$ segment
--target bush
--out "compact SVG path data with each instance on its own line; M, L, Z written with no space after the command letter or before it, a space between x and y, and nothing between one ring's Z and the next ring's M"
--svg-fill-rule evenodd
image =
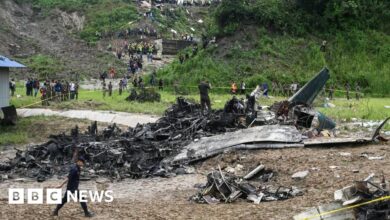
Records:
M64 70L64 64L62 63L58 60L56 58L40 54L31 57L27 59L22 61L22 62L26 64L31 71L32 73L37 74L40 79L49 79L54 77L60 72Z
M241 24L255 24L266 27L270 30L282 33L287 32L294 34L301 35L308 32L318 31L325 32L335 32L338 30L363 29L367 28L381 30L387 32L390 30L390 1L344 0L258 0L246 1L224 0L216 10L214 14L216 23L220 28L219 35L231 35Z

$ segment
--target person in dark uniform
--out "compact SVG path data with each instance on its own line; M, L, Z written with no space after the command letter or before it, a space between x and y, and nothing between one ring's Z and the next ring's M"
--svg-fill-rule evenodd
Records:
M355 86L355 90L356 100L359 100L360 98L360 91L361 89L358 83L356 81Z
M113 86L111 80L108 85L108 96L111 97L112 96Z
M345 85L347 100L351 99L350 98L350 94L349 96L350 88L350 84L347 82Z
M70 167L69 176L68 174L67 180L66 180L57 188L62 188L65 183L67 183L66 191L63 198L62 199L62 203L57 205L56 209L53 211L52 216L58 216L59 211L68 200L67 199L68 195L68 191L69 191L73 194L74 193L78 190L79 183L80 173L81 168L84 166L85 160L82 156L77 159L77 162ZM93 213L89 212L87 206L88 205L84 202L80 202L81 206L82 207L84 211L85 217L93 217ZM77 195L78 199L79 199L80 194Z
M329 99L332 100L333 100L334 89L334 85L333 84L330 86L329 93Z
M202 111L202 114L204 114L205 107L207 106L209 112L211 109L211 105L209 96L208 92L211 88L211 86L208 82L202 81L198 86L200 94L200 99Z

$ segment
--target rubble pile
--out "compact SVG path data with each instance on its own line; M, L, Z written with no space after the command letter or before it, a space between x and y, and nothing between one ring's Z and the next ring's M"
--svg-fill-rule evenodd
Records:
M128 101L148 102L160 102L161 98L161 95L157 92L156 92L154 88L145 88L147 89L142 89L139 93L134 89L132 89L130 95L125 99Z
M50 136L50 141L44 144L30 147L24 151L18 151L14 159L0 166L0 173L29 177L42 181L55 174L59 175L64 174L68 171L68 166L76 156L84 156L87 161L86 177L91 178L98 175L109 176L117 179L126 178L138 178L152 176L165 176L175 169L163 164L162 160L180 151L182 147L196 139L238 129L235 115L225 113L221 111L211 112L207 115L202 115L200 105L192 103L182 98L178 98L176 103L166 110L165 115L156 122L137 126L133 128L129 127L127 131L122 131L114 124L99 132L97 130L96 122L91 125L85 134L79 134L78 128L72 129L70 135L62 134Z
M271 186L263 185L262 184L274 176L272 170L266 170L262 164L243 177L240 177L230 173L223 173L220 168L219 171L212 171L207 176L207 183L199 192L191 197L190 200L199 203L210 204L214 204L222 202L226 203L230 203L240 199L244 199L250 202L257 204L264 201L269 201L284 200L293 197L303 195L302 191L295 187L278 187L276 188ZM257 182L248 182L249 179L255 179Z

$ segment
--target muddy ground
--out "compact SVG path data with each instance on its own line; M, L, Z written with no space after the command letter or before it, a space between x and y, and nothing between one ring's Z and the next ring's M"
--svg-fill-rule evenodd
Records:
M390 148L389 144L361 146L349 146L334 148L304 148L231 152L207 160L195 165L196 174L181 175L170 178L155 178L135 180L126 180L119 182L111 182L107 179L101 179L93 181L81 182L80 188L89 189L112 189L114 193L114 203L89 204L90 209L96 213L95 219L292 219L292 216L304 210L309 207L333 201L333 191L350 184L355 180L362 180L373 172L379 175L384 174L388 181L390 177ZM242 200L231 204L208 205L196 204L187 199L197 191L193 184L205 183L205 174L219 165L223 168L227 166L235 167L239 164L244 165L243 174L260 163L273 170L278 174L268 184L275 186L296 186L304 190L304 195L302 196L282 201L266 202L255 205ZM83 219L83 214L79 204L75 203L66 205L60 212L60 217L49 217L54 205L8 205L7 198L7 189L11 186L25 187L29 186L40 187L47 187L59 185L62 180L54 178L43 183L6 181L0 184L1 191L0 196L0 214L2 219ZM310 169L309 175L303 180L298 181L291 178L292 173ZM360 154L367 153L373 156L385 156L383 160L369 160ZM340 155L341 152L349 152L351 156ZM352 172L358 169L358 173Z

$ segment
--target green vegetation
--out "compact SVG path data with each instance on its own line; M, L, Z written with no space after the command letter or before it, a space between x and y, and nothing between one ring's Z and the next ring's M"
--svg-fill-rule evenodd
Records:
M46 141L48 137L52 134L56 134L64 132L69 132L69 128L73 127L77 124L80 129L85 129L89 124L90 126L90 121L86 120L74 119L67 118L54 116L32 116L34 117L18 118L17 126L4 126L0 125L0 151L2 146L13 145L29 144L34 143L40 143ZM100 125L105 126L105 123L99 123Z
M26 118L18 121L18 126L0 126L0 145L21 144L27 143L28 135L29 137L28 130L29 129L32 123L37 118ZM44 117L40 117L41 120Z
M49 14L52 9L57 8L68 12L72 12L76 11L81 12L86 16L86 23L84 28L80 33L81 38L88 42L93 43L99 40L99 33L115 31L120 30L130 22L136 20L139 16L132 0L33 0L29 1L25 0L17 0L18 3L31 2L36 10L42 10L46 15Z
M171 29L177 31L179 35L181 33L194 34L195 32L199 34L203 28L203 25L198 23L191 18L187 12L185 8L178 7L173 10L164 10L163 13L157 9L153 9L152 11L154 15L155 21L158 22L158 32L162 34L164 39L165 38L169 39L172 38L172 34ZM190 29L194 27L194 30Z
M378 1L372 2L360 0L340 1L308 0L295 0L291 1L281 0L263 1L265 0L243 1L226 0L213 12L214 18L208 22L209 36L215 36L219 37L217 44L202 51L181 65L177 60L159 72L168 83L178 82L184 85L196 85L202 77L208 80L215 86L229 86L231 81L239 82L243 80L251 87L263 82L267 82L271 85L272 80L286 85L296 81L302 85L325 66L331 70L331 79L328 84L334 84L337 89L345 90L344 85L348 82L354 90L356 82L361 86L364 92L376 96L390 96L390 65L389 61L390 49L389 23L383 18L390 18L390 1ZM327 41L326 52L320 52L320 46L323 40ZM184 52L191 54L189 50Z
M244 79L248 86L253 87L259 83L266 82L270 84L274 81L286 84L296 82L303 85L326 65L331 71L331 78L328 85L333 84L339 89L345 90L344 85L348 81L354 90L356 82L363 88L363 92L378 95L388 96L390 92L390 65L388 61L390 52L390 36L376 31L369 31L365 32L357 30L349 33L340 33L329 39L326 54L320 51L320 39L313 37L295 37L288 35L269 34L265 29L259 29L254 33L242 34L241 38L246 41L232 40L227 44L223 44L200 51L197 56L193 57L182 64L177 60L159 72L166 81L171 83L176 81L184 85L196 85L203 77L216 86L229 86L231 81L239 82Z
M217 9L214 14L215 20L220 34L230 34L244 26L250 24L254 24L265 27L272 31L281 33L286 32L294 34L306 35L309 32L335 33L343 30L360 29L374 29L388 32L390 26L387 21L390 19L390 2L377 0L372 1L360 0L293 0L289 1L285 0L259 0L247 1L225 0Z
M81 38L89 42L95 42L99 40L99 36L98 35L106 32L110 32L124 29L128 27L129 23L134 21L138 19L138 14L136 8L131 4L125 1L118 0L116 1L104 1L100 4L96 5L93 9L86 11L86 16L87 22L85 27L81 32Z
M23 64L27 65L31 72L38 75L38 77L47 79L64 70L65 65L58 59L54 57L41 54L37 54L37 55L30 56L29 58L21 59L20 60Z
M22 118L18 118L18 122L17 126L0 126L0 146L4 145L25 144L30 143L34 141L41 141L47 137L46 134L52 129L58 129L59 127L57 123L57 128L53 124L53 122L58 123L62 120L62 124L66 120L70 120L58 117L52 117L36 116L34 117ZM74 122L76 120L70 119Z

